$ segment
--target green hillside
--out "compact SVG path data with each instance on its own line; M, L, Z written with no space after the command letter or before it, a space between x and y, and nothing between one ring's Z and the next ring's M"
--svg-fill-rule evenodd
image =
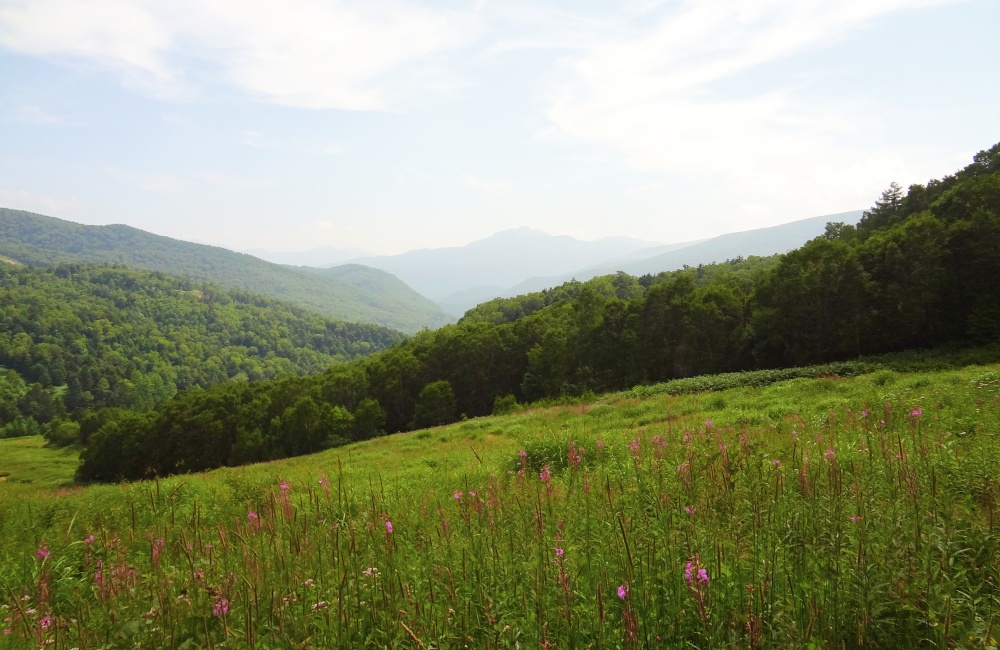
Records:
M962 369L919 373L880 371L855 378L802 378L766 386L672 396L661 390L610 395L367 441L299 459L140 483L67 489L60 478L37 468L41 455L61 452L0 440L0 586L1 648L53 647L424 648L816 648L994 647L1000 594L1000 529L994 524L1000 495L1000 365L973 365Z
M402 340L405 335L378 325L337 322L273 299L153 272L73 264L59 264L46 268L0 266L0 436L30 433L77 410L106 406L146 411L181 391L232 380L251 381L320 372L337 363L382 350Z
M251 256L217 247L191 243L151 234L125 225L89 226L22 211L0 208L0 255L27 264L42 266L63 262L117 264L213 282L223 287L243 290L290 302L338 320L375 323L410 333L426 327L437 327L450 320L437 306L402 283L388 281L385 272L363 267L353 270L350 282L340 281L336 274L311 273L306 269L276 265ZM375 294L369 293L368 284L380 288Z
M196 396L180 395L144 422L109 423L106 433L91 438L80 473L82 479L113 481L205 469L317 450L322 446L489 414L523 402L608 391L705 374L828 363L902 350L988 343L1000 339L1000 190L1000 145L995 145L954 176L911 187L906 194L891 187L857 225L829 224L824 235L779 258L739 260L636 279L625 274L604 277L507 304L503 301L473 312L459 324L421 333L386 351L312 377L244 387L227 385Z

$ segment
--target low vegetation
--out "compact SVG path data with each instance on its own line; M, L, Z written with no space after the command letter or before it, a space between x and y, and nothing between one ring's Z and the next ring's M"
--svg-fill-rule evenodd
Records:
M8 481L0 492L0 647L310 647L491 648L546 647L996 647L1000 536L995 523L1000 469L1000 365L974 366L919 374L880 370L850 379L828 376L696 394L612 394L595 401L530 410L362 442L312 456L149 482L70 489Z

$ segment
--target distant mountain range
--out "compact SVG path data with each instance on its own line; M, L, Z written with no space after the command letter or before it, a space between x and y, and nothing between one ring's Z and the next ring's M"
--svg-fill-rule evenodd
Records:
M461 247L416 250L398 255L366 257L352 261L392 273L419 292L437 302L447 313L457 317L476 305L494 298L520 295L559 285L574 278L581 281L619 271L638 276L741 257L767 256L786 252L823 233L826 223L836 220L854 224L861 218L862 210L809 218L777 226L727 234L705 240L666 244L621 237L586 242L566 236L553 236L527 227L504 231Z
M864 212L860 210L814 217L771 227L725 234L705 240L643 249L629 256L555 276L530 278L505 290L499 296L510 297L537 291L559 285L571 279L585 281L594 277L611 274L621 271L637 277L643 275L675 270L688 266L718 262L739 257L768 256L787 252L824 233L826 223L843 222L855 226Z
M370 257L373 253L355 248L338 248L326 246L328 247L318 247L304 251L291 252L273 251L259 248L243 250L243 252L273 263L286 265L318 267L323 268L345 263L365 257Z
M526 227L501 232L461 247L413 250L399 255L366 257L352 261L384 270L395 275L419 292L442 305L461 303L471 306L499 295L507 288L534 276L554 275L578 268L591 266L657 245L653 242L623 237L606 238L590 242L567 236L554 236Z
M23 211L0 208L0 256L26 264L45 266L60 262L74 262L114 264L210 281L227 288L235 288L280 299L343 321L375 323L410 333L425 327L434 328L452 321L436 304L417 293L397 278L381 270L354 265L338 270L302 269L270 263L252 256L217 247L187 242L156 235L125 225L89 226Z

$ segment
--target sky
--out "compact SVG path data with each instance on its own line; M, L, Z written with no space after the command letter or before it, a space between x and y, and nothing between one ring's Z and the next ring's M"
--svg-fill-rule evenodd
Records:
M154 233L236 249L301 250L327 246L390 254L418 248L462 245L505 229L525 226L584 239L626 236L669 244L868 207L893 180L905 187L954 172L1000 139L1000 2L993 0L649 0L623 1L370 0L351 2L315 0L0 0L0 205L90 224L125 223Z

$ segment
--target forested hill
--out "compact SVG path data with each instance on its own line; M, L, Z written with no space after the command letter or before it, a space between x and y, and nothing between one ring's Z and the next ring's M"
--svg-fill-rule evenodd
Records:
M530 305L520 311L483 310L459 324L420 334L384 352L330 370L319 376L246 385L226 384L195 395L179 395L156 412L126 421L111 419L89 439L80 470L81 479L114 480L189 471L308 452L343 441L486 414L521 402L568 394L605 391L707 373L782 367L849 359L860 355L962 342L1000 340L1000 171L1000 145L995 145L957 174L903 191L893 185L855 226L835 223L803 247L770 261L740 261L639 279L621 275L589 281L546 304Z
M334 363L382 350L403 340L404 334L381 326L334 321L272 299L152 272L64 263L43 269L0 264L0 436L33 433L42 425L80 409L109 406L142 411L152 408L181 390L204 387L229 380L246 381L322 372Z
M226 288L234 288L283 300L339 320L377 324L410 333L426 327L433 328L451 321L435 304L386 272L368 267L357 267L350 282L329 273L311 273L306 269L273 264L249 255L211 246L182 241L153 234L124 225L88 226L23 211L0 208L0 256L35 266L45 266L62 262L116 264L208 281Z

